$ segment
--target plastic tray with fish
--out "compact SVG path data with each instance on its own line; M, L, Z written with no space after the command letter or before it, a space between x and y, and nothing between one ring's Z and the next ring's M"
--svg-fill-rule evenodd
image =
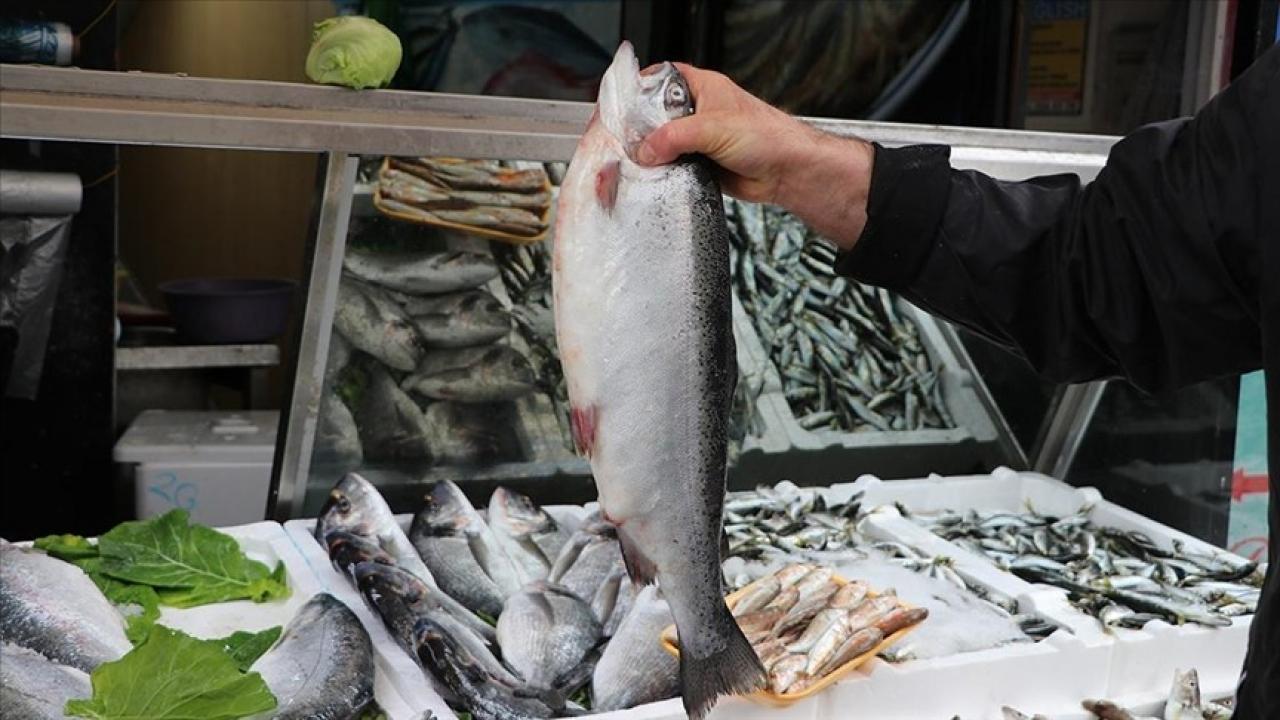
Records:
M244 600L216 603L190 608L162 607L157 623L202 638L224 637L236 631L259 631L275 626L286 626L301 607L316 594L326 591L295 544L278 522L265 521L256 523L217 529L235 539L248 557L272 567L282 562L291 594L283 600L260 603ZM384 649L380 649L375 630L362 616L362 621L374 642L375 664L374 697L390 720L419 720L421 712L413 710L424 702L421 696L403 692L392 681L394 674L387 666ZM362 605L334 594L359 616L364 609Z
M922 475L942 466L982 466L997 461L997 430L974 389L975 377L953 350L948 338L954 331L905 301L899 300L896 306L899 312L917 327L922 344L939 376L943 402L954 421L954 427L905 430L842 432L827 429L809 430L802 427L781 387L772 392L767 386L756 402L764 428L759 438L743 451L739 476L749 478L754 483L817 477L839 477L853 466L865 472L899 476ZM759 339L746 355L754 367L765 367L765 376L777 378L779 373ZM741 324L752 326L748 318Z
M1191 624L1175 625L1155 619L1139 630L1117 627L1104 630L1102 625L1067 602L1065 591L1045 585L1033 585L1038 590L1025 596L1035 611L1071 629L1085 645L1111 648L1108 682L1101 695L1118 697L1158 695L1177 668L1196 667L1205 693L1212 696L1229 695L1236 686L1252 622L1252 614L1231 618L1229 627L1213 628ZM1207 543L1105 500L1095 488L1077 488L1040 474L999 468L989 475L927 478L886 482L867 475L851 486L849 491L863 491L863 502L869 506L899 503L911 513L974 510L1024 512L1030 507L1043 514L1065 517L1089 508L1089 519L1097 526L1141 533L1164 550L1173 550L1175 542L1185 551L1246 562ZM975 557L970 552L950 543L956 556ZM986 558L977 559L995 568Z
M784 707L818 694L856 670L884 650L893 645L918 627L917 623L895 631L869 650L853 658L822 676L818 681L800 691L778 693L771 690L762 690L752 694L751 698L773 706ZM678 657L680 650L675 626L671 625L662 632L661 641L667 651ZM753 586L749 585L727 596L725 600L731 611ZM846 586L849 580L834 574L831 579L837 586ZM898 600L897 607L910 610L913 606L908 603ZM877 592L871 591L866 594L867 599L873 599L879 596Z

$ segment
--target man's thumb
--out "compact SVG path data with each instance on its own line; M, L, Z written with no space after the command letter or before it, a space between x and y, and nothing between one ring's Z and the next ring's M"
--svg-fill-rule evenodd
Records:
M697 115L673 120L661 126L648 135L635 152L635 158L638 163L644 165L657 165L671 162L681 155L702 150L697 141L702 134Z

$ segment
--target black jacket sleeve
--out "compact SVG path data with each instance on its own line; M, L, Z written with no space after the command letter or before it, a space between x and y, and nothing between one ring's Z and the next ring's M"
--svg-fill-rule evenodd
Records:
M1257 368L1262 364L1262 287L1280 285L1280 267L1265 268L1263 243L1279 244L1275 190L1280 169L1280 48L1274 48L1194 117L1146 126L1115 144L1099 177L1083 187L1074 175L1047 176L1020 182L1003 182L976 172L951 170L945 146L876 147L866 229L853 250L836 259L837 272L897 291L921 307L963 325L1021 354L1046 378L1067 383L1121 375L1148 391Z

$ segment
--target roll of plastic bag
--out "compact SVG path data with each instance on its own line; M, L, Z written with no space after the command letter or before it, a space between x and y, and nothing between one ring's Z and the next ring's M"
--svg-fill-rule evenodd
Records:
M0 216L0 380L4 385L6 397L34 399L38 392L53 312L70 234L72 215L57 216Z
M67 215L77 213L81 206L83 192L79 177L72 173L62 173L10 170L0 170L0 214L11 215Z

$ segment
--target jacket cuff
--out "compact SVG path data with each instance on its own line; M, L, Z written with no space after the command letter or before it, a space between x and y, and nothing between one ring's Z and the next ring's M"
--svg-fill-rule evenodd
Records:
M874 147L874 161L867 205L867 224L852 250L838 255L834 263L834 272L868 284L895 290L905 288L917 275L932 248L947 205L950 187L950 147L941 145L922 145L888 148L876 143Z

